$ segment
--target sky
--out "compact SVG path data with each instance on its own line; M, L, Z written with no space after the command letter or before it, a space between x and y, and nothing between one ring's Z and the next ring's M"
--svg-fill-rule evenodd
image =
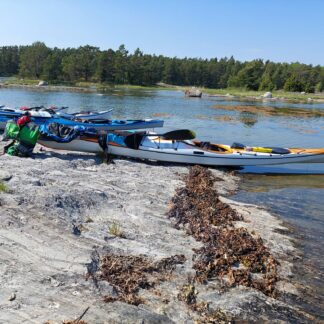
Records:
M242 61L260 58L265 60L269 59L276 62L299 62L316 65L324 65L324 0L172 0L40 0L0 0L0 46L11 45L27 45L37 41L43 41L47 46L63 48L87 45L97 46L102 50L110 48L115 50L123 43L131 53L138 47L145 53L169 56L184 57L218 58L234 56L234 58Z

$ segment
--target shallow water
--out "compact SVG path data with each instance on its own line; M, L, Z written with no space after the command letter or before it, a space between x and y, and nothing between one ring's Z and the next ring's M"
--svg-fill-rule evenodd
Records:
M114 107L111 118L159 118L165 120L165 131L177 128L187 128L195 130L199 139L213 142L230 144L235 141L246 145L294 147L324 147L324 117L316 115L306 116L293 114L294 110L313 111L324 111L324 104L295 104L280 102L245 102L234 100L224 100L219 98L204 96L200 99L184 97L183 92L177 91L134 90L120 89L101 94L93 93L81 93L25 90L21 89L0 89L0 103L11 107L44 105L69 106L69 112L75 112L81 110L106 110ZM322 259L324 252L323 244L324 226L324 164L313 164L299 165L295 164L270 167L248 167L240 170L243 176L240 192L232 198L243 201L263 205L294 226L295 232L301 239L301 246L305 254L305 263L309 264L314 271L314 275L307 274L304 279L316 289L319 295L324 286L321 277L324 267ZM214 106L241 106L243 105L256 106L262 110L262 106L274 107L279 113L271 114L254 113L216 108ZM280 113L284 109L284 114Z
M240 191L231 198L239 201L257 204L269 209L272 214L276 214L282 219L290 224L293 230L293 236L297 241L297 246L303 253L303 260L296 263L295 280L302 283L310 288L303 295L303 301L298 303L303 304L304 309L318 317L323 319L324 281L323 275L324 267L323 253L324 225L324 175L305 175L292 174L288 175L272 174L266 175L245 173L243 176L243 180L240 184Z

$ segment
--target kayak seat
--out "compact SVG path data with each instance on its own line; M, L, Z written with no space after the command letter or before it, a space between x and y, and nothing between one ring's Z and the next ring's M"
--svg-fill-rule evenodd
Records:
M245 145L240 143L234 142L231 146L232 149L245 149L246 146Z
M88 119L90 120L86 119L86 120L80 118L76 118L77 121L80 121L84 123L95 124L108 124L112 122L111 120L105 119Z

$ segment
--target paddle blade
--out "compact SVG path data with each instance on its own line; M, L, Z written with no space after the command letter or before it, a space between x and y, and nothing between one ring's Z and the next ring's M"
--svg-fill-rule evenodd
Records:
M190 140L195 138L196 136L195 132L191 130L185 129L181 130L177 130L168 132L160 136L164 138L164 139L171 140Z

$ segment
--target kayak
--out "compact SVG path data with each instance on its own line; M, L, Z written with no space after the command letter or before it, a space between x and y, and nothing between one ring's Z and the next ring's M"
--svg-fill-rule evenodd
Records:
M18 109L9 108L5 107L1 107L0 110L0 130L4 130L6 126L6 123L10 120L16 120L20 117L26 112ZM44 123L48 121L48 120L52 118L52 116L49 112L45 111L30 111L31 116L33 121L37 124L39 125Z
M49 139L42 137L38 139L38 143L48 148L58 150L75 151L80 152L91 153L100 154L98 153L103 153L104 151L103 147L99 144L99 137L98 135L92 136L86 135L88 136L80 136L76 138L69 142L58 142L51 139Z
M77 119L73 120L65 118L59 117L52 117L49 123L56 123L70 127L75 127L75 126L107 131L112 130L128 130L137 129L154 128L163 127L164 121L156 119L122 120L118 120L114 119L113 120L105 119L95 119L80 121Z
M185 164L196 164L210 166L246 166L271 165L297 163L324 163L324 148L318 149L290 148L254 147L248 147L240 145L234 145L214 144L206 142L187 140L177 140L167 139L163 136L154 133L146 132L111 132L104 138L104 146L99 135L90 135L84 134L75 138L67 143L59 143L50 139L40 139L39 143L49 148L73 151L96 153L103 152L105 148L109 154L145 160L151 160Z
M158 135L145 133L141 136L138 132L139 136L135 141L135 145L129 145L133 142L127 141L126 136L115 134L108 134L108 150L110 154L135 158L186 164L196 164L214 166L244 166L271 165L293 163L324 163L324 149L311 149L293 148L289 149L277 148L265 148L255 147L233 148L232 145L214 144L198 141L181 141L167 140ZM135 136L131 134L127 136Z
M88 128L92 128L98 130L126 130L137 129L152 128L163 127L164 121L156 119L126 120L113 120L102 118L101 117L100 113L87 119L82 118L76 114L76 116L67 114L69 116L61 116L55 113L54 115L47 111L37 110L39 111L30 110L32 121L38 125L41 125L46 123L53 122L72 127L77 126L83 126ZM12 119L16 120L23 115L25 111L17 109L7 108L0 108L0 130L4 130L6 125L7 121Z
M108 119L113 109L110 109L106 111L94 112L89 111L87 112L81 112L70 114L63 112L59 111L55 114L61 117L70 119L75 118L83 120L87 120L104 119Z
M36 107L20 107L20 109L14 110L19 112L23 111L27 111L31 112L36 111L45 111L49 112L52 116L57 116L70 119L79 119L83 120L100 119L105 119L109 118L110 114L113 109L114 108L104 111L97 112L93 111L89 111L73 113L66 113L62 110L65 110L69 108L65 106L63 107L54 107L54 106L47 108L43 106L38 106ZM5 106L0 106L0 110L3 107Z

